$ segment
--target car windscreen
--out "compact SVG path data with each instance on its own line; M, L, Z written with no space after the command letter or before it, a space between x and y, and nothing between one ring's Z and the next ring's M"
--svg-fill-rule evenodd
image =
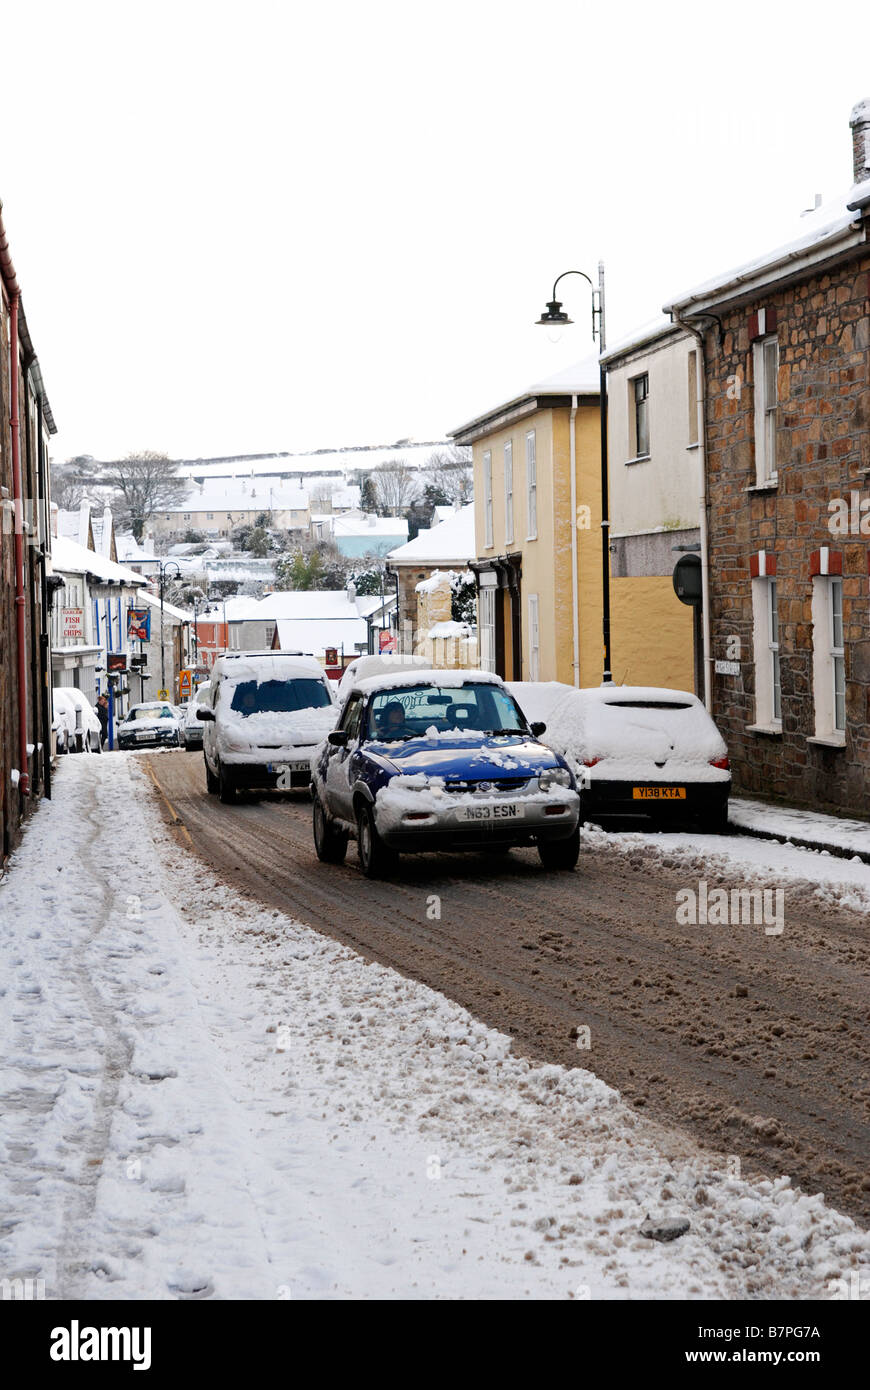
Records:
M139 721L149 721L159 719L172 719L176 717L172 709L167 705L165 706L158 706L138 707L131 710L124 722Z
M241 681L234 686L230 709L243 717L263 713L289 713L328 706L331 702L329 693L322 681L313 677L284 680L270 680L259 682L255 680Z
M367 738L376 741L393 741L425 736L431 728L440 733L528 733L528 726L510 694L503 687L476 682L457 687L425 684L395 688L377 692L371 699L367 720Z

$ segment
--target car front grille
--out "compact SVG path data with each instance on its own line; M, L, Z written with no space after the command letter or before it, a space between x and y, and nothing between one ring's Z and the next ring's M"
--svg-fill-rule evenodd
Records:
M514 792L526 787L531 778L527 776L507 778L470 780L455 780L451 779L445 781L445 791L457 793L486 793Z

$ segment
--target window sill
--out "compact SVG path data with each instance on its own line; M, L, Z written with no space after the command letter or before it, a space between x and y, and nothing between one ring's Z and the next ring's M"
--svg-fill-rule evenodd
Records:
M846 745L845 734L837 735L833 735L827 736L812 736L807 738L807 743L813 745L830 748L844 750Z
M638 455L630 459L626 460L625 466L632 466L639 463L650 461L652 455L648 454Z
M699 440L691 443L686 446L686 451L693 451L699 449L700 445Z
M775 491L778 489L778 478L773 478L763 482L747 486L742 490L747 493Z
M745 726L746 732L772 737L782 737L782 728L781 723L768 725L752 724Z
M525 539L526 543L537 541L537 534L532 535L528 535Z

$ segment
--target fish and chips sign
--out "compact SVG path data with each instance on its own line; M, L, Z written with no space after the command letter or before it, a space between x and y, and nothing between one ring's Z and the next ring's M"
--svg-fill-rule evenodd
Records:
M61 611L61 631L63 640L79 640L84 638L84 609L80 607L63 607Z

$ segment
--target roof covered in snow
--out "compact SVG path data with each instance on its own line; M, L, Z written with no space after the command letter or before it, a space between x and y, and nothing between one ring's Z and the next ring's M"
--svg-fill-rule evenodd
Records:
M366 647L368 642L368 626L364 618L287 620L277 619L277 634L281 649L306 651L316 655L322 655L328 646L343 649L345 654L356 652L359 647Z
M334 590L306 590L276 591L252 602L254 606L251 616L267 619L305 621L358 619L363 612L367 612L380 604L380 599L376 597L349 599L346 589Z
M453 439L458 442L468 442L487 433L496 428L506 415L530 413L539 398L562 396L569 398L573 395L598 397L600 386L600 369L598 357L592 356L568 366L553 375L530 385L468 422L450 432Z
M782 242L749 261L719 273L701 284L676 296L665 305L665 313L677 308L682 311L739 297L775 279L784 279L806 267L824 260L853 243L857 245L866 240L866 227L862 225L860 210L870 202L870 179L800 216L785 229Z
M164 617L176 621L187 623L192 621L192 614L164 600L163 609ZM155 609L159 612L161 606L159 595L142 588L136 595L136 604L142 602L150 608Z
M59 535L52 537L51 546L52 568L54 572L88 574L94 576L104 583L120 584L126 587L138 588L142 583L142 576L125 566L118 564L65 536Z
M382 517L372 513L365 513L359 516L349 515L335 515L332 521L332 534L337 538L355 536L399 536L408 534L408 522L406 517L387 516Z
M244 512L308 510L308 491L302 488L256 479L247 480L210 481L202 487L196 486L189 491L183 501L163 507L159 510L166 514L181 514L195 511Z
M451 514L448 519L430 528L421 530L413 540L389 552L388 559L391 564L465 564L476 556L474 522L474 503L469 503Z

